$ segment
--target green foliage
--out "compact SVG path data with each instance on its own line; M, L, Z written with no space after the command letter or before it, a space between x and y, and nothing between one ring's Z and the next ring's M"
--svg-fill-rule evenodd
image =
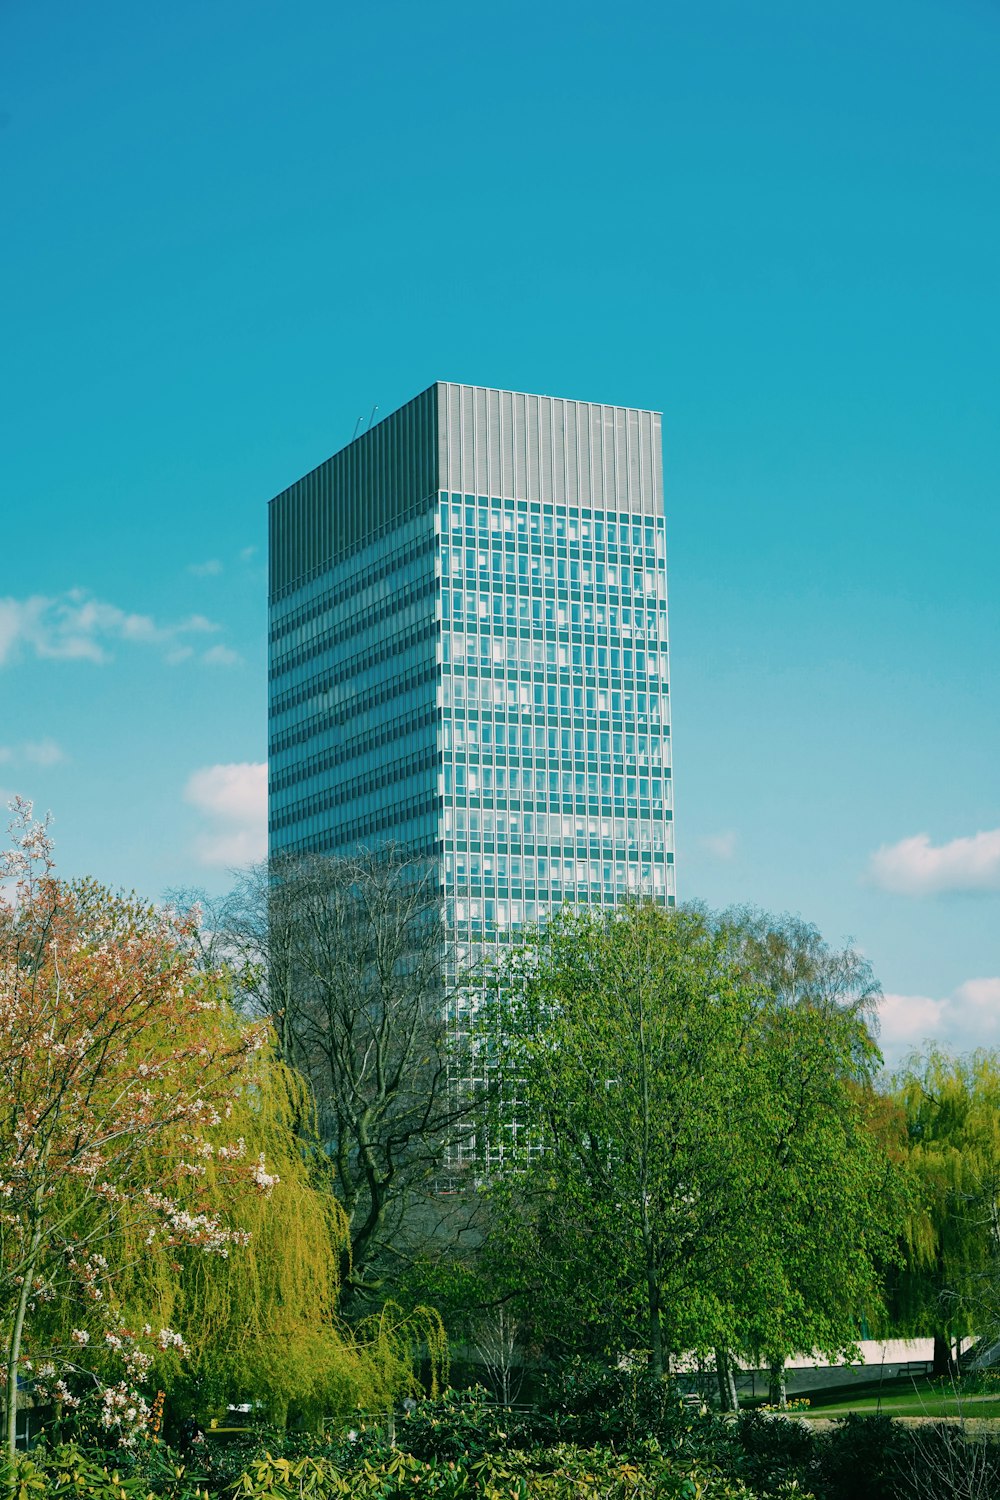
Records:
M437 1309L451 1340L474 1341L475 1322L483 1309L493 1305L505 1286L502 1268L484 1264L480 1256L473 1265L468 1251L464 1259L446 1242L434 1257L422 1254L401 1270L396 1287L397 1298L404 1306L429 1305ZM487 1200L480 1194L476 1203L479 1219L483 1218Z
M254 1153L263 1152L269 1169L279 1180L269 1199L247 1196L233 1208L233 1221L250 1239L226 1264L190 1259L155 1288L142 1286L143 1262L136 1261L137 1302L158 1291L160 1314L183 1331L193 1353L181 1378L166 1387L176 1402L196 1412L202 1420L232 1400L257 1402L274 1420L283 1421L291 1408L311 1419L358 1405L383 1403L408 1386L410 1371L406 1353L376 1330L361 1339L344 1328L337 1313L341 1254L348 1237L345 1215L317 1170L302 1130L311 1117L302 1081L273 1056L260 1071L258 1086L239 1100L241 1118L227 1122L230 1133L244 1138Z
M906 1266L896 1285L896 1311L902 1326L921 1332L932 1331L946 1342L971 1333L988 1334L1000 1324L1000 1249L995 1228L1000 1220L1000 1056L983 1050L957 1060L937 1049L924 1058L913 1056L895 1081L894 1099L903 1112L906 1128L906 1164L914 1188L914 1202L905 1227Z
M902 1475L907 1453L912 1445L912 1437L887 1417L850 1414L839 1422L833 1432L822 1441L819 1460L821 1493L825 1500L893 1500L902 1493Z
M406 1451L423 1460L458 1461L476 1460L516 1445L523 1429L511 1412L489 1405L487 1392L479 1386L461 1391L446 1390L437 1400L420 1401L397 1422L396 1440Z
M235 1096L228 1117L213 1131L220 1143L241 1142L245 1159L262 1159L275 1183L268 1195L248 1190L234 1199L222 1159L202 1158L197 1178L180 1178L176 1193L182 1208L225 1217L237 1239L226 1258L195 1253L151 1255L145 1247L143 1221L131 1225L125 1208L120 1216L121 1264L114 1288L114 1310L126 1326L172 1327L182 1334L189 1353L183 1360L174 1351L159 1353L147 1383L166 1392L174 1424L190 1415L200 1424L224 1415L230 1401L250 1402L270 1420L282 1425L290 1415L309 1424L364 1408L379 1408L420 1387L415 1374L417 1359L428 1357L432 1383L440 1383L447 1365L447 1346L440 1320L432 1309L420 1308L407 1315L391 1304L356 1328L347 1327L338 1314L341 1257L348 1238L346 1219L310 1146L311 1109L302 1080L266 1046L257 1053L251 1084ZM83 1320L80 1303L63 1297L38 1311L36 1338L43 1348L71 1347L72 1330ZM180 1128L160 1139L147 1171L171 1182L189 1147ZM77 1433L97 1437L83 1411L76 1421ZM100 1328L91 1340L99 1354ZM185 1182L196 1184L185 1197Z
M606 1445L623 1452L641 1451L653 1438L666 1453L693 1459L709 1455L716 1459L732 1448L731 1429L715 1416L685 1407L673 1385L640 1363L626 1369L575 1358L562 1364L547 1380L540 1408L541 1435L548 1429L556 1438L583 1446Z
M824 991L787 997L772 974L774 954L760 975L735 918L715 919L698 909L631 904L612 912L568 911L510 953L500 972L488 1037L498 1059L498 1128L515 1112L523 1128L492 1193L495 1210L490 1263L519 1267L539 1335L557 1346L611 1353L623 1348L647 1349L654 1372L663 1373L668 1351L733 1349L774 1360L803 1347L838 1355L855 1343L859 1316L878 1321L880 1260L893 1255L898 1208L888 1159L870 1127L870 1075L879 1057L863 1020L864 1005L839 1004Z
M328 1446L317 1433L303 1434L304 1446L296 1446L293 1436L284 1429L264 1426L256 1426L222 1438L214 1436L199 1442L196 1462L204 1474L207 1488L215 1495L230 1491L253 1466L266 1454L282 1457L303 1457L308 1454L329 1459Z
M14 1493L18 1500L146 1500L150 1495L162 1500L208 1500L199 1479L167 1449L150 1442L131 1454L120 1454L115 1464L109 1464L102 1453L87 1451L74 1444L61 1444L50 1448L43 1446L33 1451L30 1456L18 1455L13 1462Z
M398 1447L390 1446L385 1430L328 1439L258 1430L227 1449L227 1464L219 1466L211 1449L195 1473L162 1444L148 1442L111 1464L105 1455L66 1445L17 1456L7 1490L18 1500L309 1500L338 1500L342 1495L384 1500L427 1494L448 1500L784 1500L957 1500L1000 1493L1000 1455L994 1445L970 1441L960 1429L941 1425L906 1430L884 1417L849 1417L830 1433L816 1435L807 1424L783 1416L746 1414L735 1424L691 1418L695 1432L674 1443L640 1431L642 1402L653 1402L648 1414L657 1421L659 1408L653 1392L602 1386L596 1371L578 1369L562 1390L563 1403L579 1399L581 1425L604 1410L607 1425L632 1420L628 1442L538 1440L539 1432L507 1426L507 1415L484 1404L482 1392L447 1393L396 1422ZM668 1406L659 1412L671 1427Z
M232 1488L233 1497L249 1497L253 1500L278 1500L282 1497L298 1496L300 1500L304 1497L347 1492L341 1488L341 1476L326 1459L307 1456L295 1460L266 1453L253 1463Z
M42 1500L47 1493L46 1478L39 1466L29 1458L19 1455L12 1459L5 1453L2 1460L2 1476L4 1488L11 1500Z
M758 1410L742 1412L735 1428L735 1440L738 1445L740 1473L753 1487L772 1490L780 1484L810 1488L815 1477L816 1445L813 1433L804 1423L784 1416L765 1414Z
M102 1423L105 1433L131 1443L153 1424L147 1393L165 1392L177 1417L248 1400L278 1423L291 1409L306 1420L388 1402L416 1387L415 1362L427 1358L432 1391L446 1378L447 1351L440 1319L425 1306L404 1317L391 1303L359 1329L345 1327L338 1302L352 1260L349 1215L332 1190L306 1083L278 1056L277 1035L266 1021L251 1022L230 1003L231 974L197 962L195 924L83 880L68 884L55 880L46 826L33 823L29 804L16 804L13 847L0 861L19 875L15 901L0 902L0 1334L7 1449L14 1453L18 1378L30 1367L36 1402L62 1409L61 1427Z
M378 1311L356 1325L355 1335L379 1369L392 1373L392 1383L383 1380L380 1399L356 1403L371 1408L391 1405L394 1395L406 1393L424 1395L423 1390L413 1372L414 1353L421 1352L427 1357L429 1394L433 1399L447 1384L449 1369L449 1351L447 1337L441 1317L435 1308L420 1303L408 1312L390 1300Z
M625 1457L612 1450L563 1444L526 1453L513 1450L461 1461L441 1458L421 1458L402 1449L374 1461L366 1458L346 1471L339 1471L327 1460L307 1458L295 1461L266 1454L250 1468L231 1492L235 1500L301 1500L305 1496L356 1496L382 1500L423 1493L450 1500L479 1497L483 1500L630 1500L756 1500L755 1493L711 1464L681 1464L650 1446L641 1457ZM810 1500L804 1491L793 1491L802 1500ZM776 1495L789 1494L787 1487L771 1492Z
M511 1423L511 1414L487 1405L482 1391L454 1392L418 1404L409 1416L397 1419L395 1448L384 1425L326 1438L259 1429L237 1441L207 1445L198 1458L200 1474L195 1475L160 1444L147 1445L126 1456L116 1472L74 1448L38 1452L35 1462L23 1459L25 1480L33 1477L36 1489L23 1500L46 1500L51 1493L83 1498L90 1485L97 1500L199 1500L204 1491L223 1500L321 1500L346 1495L389 1497L423 1494L491 1500L661 1500L661 1496L697 1500L749 1500L806 1494L789 1488L786 1475L773 1484L747 1487L731 1429L718 1422L703 1423L699 1439L665 1442L642 1432L634 1402L655 1401L653 1392L602 1389L594 1371L577 1373L561 1390L564 1402L576 1393L593 1414L601 1403L620 1426L621 1408L636 1412L627 1443L556 1441L544 1413L536 1425ZM62 1477L69 1471L78 1477L70 1491ZM120 1493L106 1493L107 1482L120 1485Z

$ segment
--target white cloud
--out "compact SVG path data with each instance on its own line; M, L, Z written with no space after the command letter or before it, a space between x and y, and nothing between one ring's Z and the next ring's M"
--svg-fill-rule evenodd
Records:
M891 845L884 845L870 857L869 877L873 883L888 891L916 896L948 891L984 892L1000 889L1000 828L934 846L927 834L920 834Z
M196 840L196 851L202 863L209 866L239 866L254 862L265 856L267 845L267 762L221 764L200 769L191 775L184 789L184 799L205 815L209 826Z
M735 831L730 830L718 834L704 837L701 841L703 847L720 860L728 861L733 859L736 853L738 842L738 836Z
M190 574L196 577L207 577L216 576L223 571L223 564L218 559L210 559L203 562L190 564L187 570Z
M227 820L245 821L266 812L267 776L267 763L244 763L219 764L196 771L189 779L185 791L186 799L202 811Z
M879 1005L882 1047L886 1051L919 1045L925 1038L940 1038L942 1017L947 1001L924 996L888 993L884 995Z
M1000 1017L1000 977L970 979L959 986L955 993L956 1000L974 1012L994 1018Z
M73 589L57 596L34 595L24 599L0 598L0 667L26 653L41 659L85 660L100 664L110 659L110 645L117 642L150 646L169 652L186 636L217 632L220 627L200 614L191 615L171 624L161 624L148 615L126 611L115 605L90 597L84 589Z
M64 761L66 757L65 753L55 741L47 738L39 741L27 741L12 745L0 745L0 764L28 765L46 768Z
M240 561L247 563L251 561L258 552L258 547L251 545L240 550L239 555Z
M201 660L205 665L227 667L241 664L243 659L238 652L222 644L218 644L210 648L202 654Z
M893 1065L909 1050L922 1047L925 1042L934 1041L953 1051L966 1052L979 1047L1000 1047L1000 976L969 979L958 986L951 995L940 999L919 995L886 994L880 1003L881 1045L888 1062Z

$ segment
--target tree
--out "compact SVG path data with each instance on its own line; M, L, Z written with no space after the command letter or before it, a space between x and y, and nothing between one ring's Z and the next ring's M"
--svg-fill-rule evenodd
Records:
M567 912L534 936L502 968L489 1036L496 1052L501 1116L516 1107L532 1129L494 1192L502 1197L509 1253L530 1269L533 1303L549 1309L549 1332L569 1340L587 1328L609 1348L646 1347L654 1373L663 1373L669 1353L693 1348L773 1354L816 1345L832 1353L853 1344L861 1308L877 1300L876 1256L892 1246L880 1219L887 1172L884 1156L866 1125L863 1087L878 1055L860 1019L852 1012L782 1004L747 964L727 921L714 921L699 909L632 904L613 912Z
M7 1446L14 1449L18 1378L29 1371L39 1394L70 1410L92 1393L102 1427L128 1441L150 1417L142 1386L152 1374L165 1389L195 1380L221 1398L248 1389L279 1416L290 1398L317 1405L384 1396L410 1384L413 1331L387 1320L355 1337L344 1335L336 1311L341 1253L349 1238L344 1212L319 1181L302 1133L309 1106L300 1081L275 1055L270 1025L239 1016L228 1003L225 976L198 968L191 925L86 881L65 884L54 877L47 829L32 821L30 804L16 804L15 845L4 865L17 881L11 901L0 905L0 1305ZM434 1343L433 1318L423 1319Z
M502 1405L509 1406L517 1399L523 1382L524 1368L519 1354L522 1329L516 1310L508 1303L500 1302L477 1318L475 1329L476 1348L494 1388L497 1398Z
M863 1319L874 1329L884 1318L881 1278L895 1257L893 1234L902 1220L904 1188L876 1128L880 1102L870 1083L878 1055L857 1013L800 1002L792 1006L774 1002L771 995L758 1018L758 1049L762 1110L745 1160L752 1175L752 1255L744 1254L745 1239L728 1247L739 1252L726 1261L724 1247L720 1271L729 1285L728 1300L738 1313L736 1348L771 1368L771 1399L784 1402L783 1367L788 1354L817 1348L834 1358L855 1344Z
M475 1230L468 1245L443 1236L433 1253L414 1260L405 1272L401 1292L404 1303L429 1303L439 1310L451 1343L462 1347L461 1358L479 1366L500 1403L507 1406L517 1399L524 1379L530 1318L517 1268L490 1253L497 1243L489 1233L489 1201L482 1192L477 1196Z
M115 897L92 882L61 883L54 878L47 826L33 822L30 804L16 802L13 847L3 868L18 881L12 901L0 906L0 1298L3 1314L7 1444L14 1449L16 1394L26 1332L45 1305L62 1297L106 1309L105 1349L124 1339L105 1286L115 1245L140 1240L151 1254L185 1245L219 1257L240 1241L222 1217L199 1202L200 1163L209 1156L232 1189L269 1192L275 1183L262 1156L250 1161L236 1140L225 1138L223 1122L236 1094L252 1076L254 1055L265 1045L264 1028L237 1023L211 980L194 975L168 918L132 898ZM152 1169L155 1144L170 1134L181 1146L168 1181ZM140 1395L123 1387L122 1398L131 1423L145 1415ZM133 1373L153 1357L148 1350L131 1359ZM159 1352L175 1346L171 1330L164 1330ZM79 1346L90 1341L81 1328Z
M730 935L735 955L750 983L766 991L778 1006L805 1006L829 1015L845 1012L863 1020L869 1033L877 1026L877 1006L883 992L869 960L849 943L842 949L833 948L825 941L816 926L788 913L778 917L749 906L733 907L720 914L719 926Z
M346 1215L350 1240L342 1259L342 1288L350 1309L365 1311L384 1295L387 1271L430 1234L437 1212L432 1189L446 1165L449 1151L470 1134L477 1099L465 1084L470 1070L463 1043L447 1019L455 1000L435 868L388 848L349 859L315 857L286 859L251 873L221 908L209 913L215 957L225 954L255 1006L272 1017L285 1057L309 1080L334 1189Z
M914 1188L914 1202L904 1230L905 1267L896 1284L896 1312L903 1326L916 1332L933 1332L935 1372L944 1375L955 1368L954 1344L970 1334L995 1335L1000 1331L1000 1056L981 1050L966 1058L954 1058L935 1048L926 1057L912 1056L896 1078L892 1096L904 1119L906 1163Z
M789 1096L799 1093L804 1103L814 1096L825 1069L835 1068L837 1080L826 1103L813 1097L811 1110L799 1109L799 1115L815 1129L829 1128L838 1117L845 1081L869 1131L874 1130L883 1102L869 1088L874 1054L872 1043L878 1024L877 1004L882 992L870 962L849 943L844 948L831 948L814 925L787 914L777 917L745 905L724 911L718 922L729 935L734 957L750 984L768 994L773 1011L771 1044L780 1060L776 1083ZM798 1282L811 1281L807 1302L813 1319L832 1295L835 1304L843 1302L847 1289L841 1278L851 1261L849 1246L864 1242L864 1224L847 1220L844 1253L837 1263L837 1279L832 1286L822 1284L822 1272L830 1257L815 1254L801 1234L781 1250L785 1259L799 1255ZM770 1400L784 1405L784 1361L780 1354L782 1339L769 1342L763 1328L758 1334L758 1358L767 1357L771 1366ZM901 1214L899 1175L887 1169L891 1156L880 1152L884 1181L879 1190L888 1216ZM811 1166L799 1188L816 1199L819 1185ZM845 1200L848 1204L867 1201L864 1184L854 1183ZM785 1193L796 1178L789 1161L781 1178ZM776 1312L774 1300L762 1299L757 1306ZM793 1308L782 1305L781 1315L788 1324ZM839 1055L834 1058L830 1046L839 1037ZM865 1303L859 1286L855 1288L859 1306ZM859 1266L863 1282L865 1274L863 1258Z

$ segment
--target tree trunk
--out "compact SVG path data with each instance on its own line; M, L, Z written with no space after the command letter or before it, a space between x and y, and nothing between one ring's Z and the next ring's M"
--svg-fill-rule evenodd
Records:
M776 1406L783 1410L787 1408L787 1397L784 1360L771 1362L769 1369L769 1393L768 1398L770 1406Z
M650 1370L654 1377L662 1378L665 1372L664 1356L662 1334L659 1287L654 1269L647 1267L647 1280L650 1344Z
M715 1360L720 1410L724 1412L728 1410L729 1395L726 1377L724 1350L717 1350Z
M16 1452L17 1406L17 1384L24 1322L34 1276L37 1254L41 1239L41 1227L39 1224L33 1232L31 1246L23 1272L23 1277L6 1354L6 1445L9 1457L12 1461Z
M942 1335L935 1333L933 1347L933 1376L937 1378L947 1378L954 1375L954 1367L950 1340Z
M716 1368L720 1400L720 1407L723 1412L737 1412L739 1408L739 1401L735 1383L734 1373L729 1353L726 1348L716 1348Z

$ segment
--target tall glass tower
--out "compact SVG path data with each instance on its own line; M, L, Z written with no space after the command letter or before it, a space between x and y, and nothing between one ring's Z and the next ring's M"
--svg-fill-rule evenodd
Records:
M269 831L271 853L346 853L392 841L437 864L449 929L458 947L496 938L566 902L608 904L633 891L668 905L674 901L666 569L660 416L654 412L438 382L277 496L270 504Z

